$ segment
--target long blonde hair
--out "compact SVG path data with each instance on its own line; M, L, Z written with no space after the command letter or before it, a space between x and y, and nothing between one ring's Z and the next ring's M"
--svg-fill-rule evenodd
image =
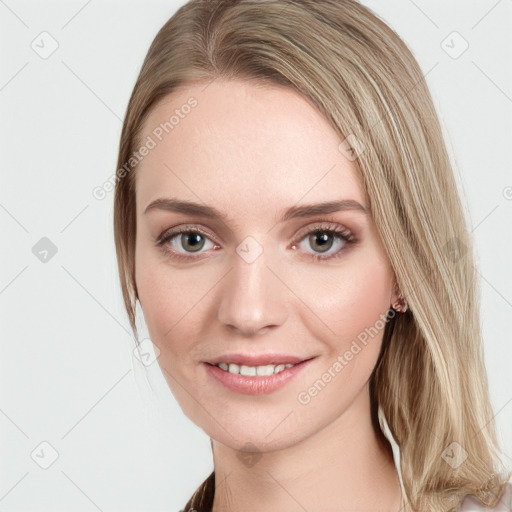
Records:
M368 194L370 211L410 311L396 316L387 324L380 355L370 381L373 419L380 404L401 453L401 473L410 511L451 511L467 493L489 504L510 475L505 475L496 436L483 357L480 327L479 299L472 244L439 121L421 69L407 46L389 26L355 0L191 0L177 11L159 31L148 52L129 101L120 142L118 172L115 191L114 230L120 277L125 306L136 338L135 311L137 296L134 271L136 220L135 197L135 164L126 167L134 150L141 144L141 126L156 103L180 86L217 77L261 81L291 87L313 102L341 138L359 146L357 161ZM211 510L216 478L213 472L185 506L200 512Z

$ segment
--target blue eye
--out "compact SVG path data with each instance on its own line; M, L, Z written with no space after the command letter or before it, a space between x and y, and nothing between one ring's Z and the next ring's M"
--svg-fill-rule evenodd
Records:
M205 238L201 233L195 232L189 232L187 233L181 233L180 236L179 241L184 249L188 251L187 245L191 247L192 252L196 252L202 249L205 245Z
M207 241L212 243L206 234L201 231L196 229L189 228L185 227L165 233L157 240L157 245L161 246L166 253L178 259L192 259L196 256L187 256L187 254L201 253L201 251L205 246Z
M347 244L352 244L356 242L355 238L350 230L342 226L330 222L318 224L301 231L293 241L291 248L295 251L299 245L307 256L316 261L333 259L341 256L345 252ZM214 243L206 233L196 227L182 226L163 233L156 242L169 257L184 261L192 261L210 249L218 250L220 246ZM302 247L305 242L314 253L309 252L307 248ZM332 251L333 247L338 249Z
M341 256L344 251L345 247L349 244L355 243L355 239L351 231L344 227L330 224L323 224L309 229L305 232L301 232L297 238L298 244L296 242L292 245L292 249L296 249L297 246L305 242L314 251L308 255L315 260L327 260ZM332 248L337 246L337 250L331 251ZM308 252L305 248L304 252Z

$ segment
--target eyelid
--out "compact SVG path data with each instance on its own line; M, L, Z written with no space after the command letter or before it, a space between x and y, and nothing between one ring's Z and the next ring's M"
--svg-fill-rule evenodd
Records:
M169 239L177 235L182 233L197 232L203 235L208 238L213 242L217 244L220 244L216 237L210 232L201 226L197 224L185 224L179 225L166 229L153 241L157 244L160 244Z
M158 246L170 257L178 260L189 261L193 261L201 258L208 251L193 253L184 253L178 252L165 246L165 244L178 235L182 233L198 233L210 240L213 244L218 246L222 244L208 230L197 224L184 224L166 229L154 242ZM351 229L340 223L330 219L320 218L303 227L295 234L293 239L290 243L289 247L293 247L309 235L317 231L321 231L330 232L344 241L346 245L358 242ZM345 250L342 248L332 255L324 256L320 253L309 253L305 256L316 260L329 260L337 257Z
M300 230L294 237L293 243L300 241L306 236L315 231L329 231L334 232L339 234L343 234L347 236L349 242L355 242L356 240L355 236L352 231L347 227L340 223L325 219L319 219L306 226Z
M166 229L164 232L160 234L154 242L157 247L163 252L164 256L172 260L180 262L191 262L202 259L206 252L200 251L196 253L179 252L169 247L169 242L177 236L183 233L188 233L192 232L201 234L205 238L209 240L214 246L213 251L219 248L218 242L216 242L215 237L210 234L209 231L196 224L183 224Z

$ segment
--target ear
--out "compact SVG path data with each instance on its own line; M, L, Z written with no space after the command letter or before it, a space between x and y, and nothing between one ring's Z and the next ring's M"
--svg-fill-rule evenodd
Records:
M392 293L391 291L390 302L390 307L398 301L400 296L400 293L398 284L395 278L393 282Z

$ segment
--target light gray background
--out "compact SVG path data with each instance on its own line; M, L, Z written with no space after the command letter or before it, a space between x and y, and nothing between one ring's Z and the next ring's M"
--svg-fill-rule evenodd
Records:
M209 438L183 415L166 385L156 362L146 368L132 354L133 346L119 288L112 233L112 192L102 201L93 198L92 190L114 174L122 119L135 80L147 50L157 31L182 2L117 0L43 1L0 0L1 63L0 68L1 168L0 207L2 262L0 269L1 352L0 365L0 416L1 442L0 511L178 511L212 469ZM506 453L512 458L512 342L509 330L512 313L512 176L511 135L512 129L511 0L449 1L403 0L364 0L408 42L424 70L443 124L473 228L481 280L484 340L494 409ZM43 263L31 250L43 236L51 240L58 252ZM469 49L456 58L464 42L451 32L456 31L469 43ZM47 59L39 55L51 49L53 39L59 46ZM146 335L139 313L142 338Z

